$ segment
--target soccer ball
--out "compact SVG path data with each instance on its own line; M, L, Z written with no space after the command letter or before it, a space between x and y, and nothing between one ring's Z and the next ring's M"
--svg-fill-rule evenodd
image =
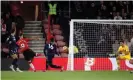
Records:
M63 46L63 52L68 52L68 47L67 46Z
M78 48L75 46L73 46L74 54L79 53ZM70 49L66 46L63 47L63 52L68 52L69 50Z

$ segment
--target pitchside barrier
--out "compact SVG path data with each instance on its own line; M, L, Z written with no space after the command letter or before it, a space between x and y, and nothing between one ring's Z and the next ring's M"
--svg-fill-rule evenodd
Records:
M73 69L74 71L78 70L87 71L93 71L104 70L108 70L113 71L117 68L116 59L114 58L74 58L74 69ZM34 58L33 63L34 64L36 69L40 71L41 69L41 71L46 69L45 64L46 66L46 59L44 58ZM59 65L64 66L64 70L66 70L67 71L69 63L68 58L54 58L53 61L53 63ZM128 60L121 60L120 63L120 70L133 70L133 65L130 64ZM12 59L1 59L1 69L2 71L6 71L10 70L9 67L12 61ZM29 70L29 71L31 70L28 64L24 59L20 59L19 61L19 65L20 69L25 70ZM51 70L55 70L56 69L48 68Z

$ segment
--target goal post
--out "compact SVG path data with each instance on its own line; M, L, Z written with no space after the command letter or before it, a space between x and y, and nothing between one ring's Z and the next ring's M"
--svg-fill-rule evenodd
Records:
M67 70L74 71L74 66L75 68L74 61L75 63L74 58L109 58L108 54L116 53L114 52L117 51L118 45L116 45L120 40L124 40L126 41L133 37L131 32L133 31L133 20L95 20L77 19L72 19L70 22L70 31L69 46L68 63ZM74 46L78 47L79 53L76 53L75 55L73 47Z

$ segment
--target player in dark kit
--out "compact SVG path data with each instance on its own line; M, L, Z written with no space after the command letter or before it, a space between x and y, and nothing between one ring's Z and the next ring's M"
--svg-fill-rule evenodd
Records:
M28 44L29 40L36 40L40 39L36 37L32 38L28 39L30 38L23 38L23 34L21 32L20 37L20 38L17 42L18 47L19 45L19 53L23 53L25 60L28 61L29 65L35 73L36 71L36 70L33 64L32 63L33 60L36 55L36 53L29 48Z
M11 70L15 72L15 71L22 72L18 67L18 63L17 65L18 59L18 45L16 43L16 37L15 39L16 29L14 27L11 31L11 35L7 38L6 42L8 43L9 50L9 54L13 59L12 65L10 67ZM14 68L15 66L16 70Z
M61 69L61 71L63 71L63 67L55 65L52 63L52 59L53 59L55 54L59 55L59 53L57 53L57 48L55 44L54 45L54 40L53 37L50 41L50 43L45 45L44 50L44 54L46 57L46 70L48 70L48 66L51 66L49 67L54 68Z

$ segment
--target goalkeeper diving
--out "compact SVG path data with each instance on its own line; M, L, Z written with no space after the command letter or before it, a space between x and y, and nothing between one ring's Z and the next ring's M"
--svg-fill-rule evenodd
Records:
M133 65L133 59L131 59L131 54L129 50L129 47L123 42L125 41L120 41L120 45L116 54L114 55L116 55L116 59L118 67L117 70L121 69L120 68L120 60L129 60L129 63ZM133 71L130 72L133 73Z
M71 47L73 48L74 54L80 53L79 52L79 51L77 47L75 46ZM64 45L63 50L67 50L67 52L70 48L69 46L69 49L66 45L65 47Z

